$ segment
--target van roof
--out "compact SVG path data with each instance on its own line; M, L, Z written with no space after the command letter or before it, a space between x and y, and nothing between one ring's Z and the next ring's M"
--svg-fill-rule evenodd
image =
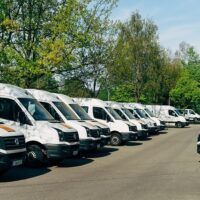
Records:
M139 103L129 103L129 105L135 108L140 109L144 109L145 106L143 104Z
M61 102L59 98L54 94L47 91L35 89L25 89L30 93L39 101L48 101Z
M54 93L54 95L55 95L62 101L67 104L77 104L72 98L66 95L62 94Z
M114 109L121 109L122 107L120 103L112 101L108 101L110 102L105 102L107 103Z
M76 102L83 106L83 105L86 106L92 106L90 105L94 106L98 106L103 107L109 106L109 104L99 99L93 98L73 98Z
M33 98L33 96L24 89L10 84L6 84L0 83L0 95L3 96L7 97L22 98Z

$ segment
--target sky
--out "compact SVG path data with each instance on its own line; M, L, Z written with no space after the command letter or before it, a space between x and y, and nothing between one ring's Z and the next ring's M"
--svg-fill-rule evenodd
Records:
M200 0L119 0L117 8L113 9L112 19L117 20L126 21L130 17L133 12L137 10L141 14L143 18L148 18L154 21L154 22L158 27L159 39L162 46L174 52L178 49L180 42L184 41L195 47L195 49L200 53Z

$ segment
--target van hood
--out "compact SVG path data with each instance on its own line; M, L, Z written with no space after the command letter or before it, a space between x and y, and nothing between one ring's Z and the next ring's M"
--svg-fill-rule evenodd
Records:
M4 123L0 124L0 137L16 136L19 136L24 135L22 133L18 131L16 127L6 124L2 124Z
M38 127L40 126L48 128L51 128L58 129L64 132L76 132L76 130L70 126L64 123L51 123L47 121L37 121L37 123L36 123Z
M99 128L98 127L92 124L87 122L88 121L80 120L71 120L69 121L70 123L69 124L73 125L75 127L77 125L88 128L89 129L95 130Z
M94 126L96 126L103 129L110 128L108 126L104 125L104 124L99 122L95 120L87 120L86 122L91 125Z

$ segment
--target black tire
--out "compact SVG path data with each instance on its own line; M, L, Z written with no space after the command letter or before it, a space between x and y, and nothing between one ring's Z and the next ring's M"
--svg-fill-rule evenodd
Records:
M113 134L111 135L110 144L113 146L118 146L122 145L122 140L120 134Z
M181 122L177 122L176 125L177 128L183 128L183 124Z
M31 167L40 167L44 165L47 161L46 157L44 153L44 149L43 149L38 145L34 145L36 144L27 146L26 160L25 164Z

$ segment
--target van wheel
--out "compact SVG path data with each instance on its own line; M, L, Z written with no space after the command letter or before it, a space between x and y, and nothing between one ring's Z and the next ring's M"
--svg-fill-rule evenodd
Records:
M40 167L44 165L46 160L46 158L44 154L43 149L38 145L31 145L27 146L26 160L26 164L31 167Z
M111 135L111 137L110 142L112 146L120 146L122 144L122 140L120 135L118 134L115 134Z
M177 128L182 128L183 126L181 122L177 122L176 125Z

